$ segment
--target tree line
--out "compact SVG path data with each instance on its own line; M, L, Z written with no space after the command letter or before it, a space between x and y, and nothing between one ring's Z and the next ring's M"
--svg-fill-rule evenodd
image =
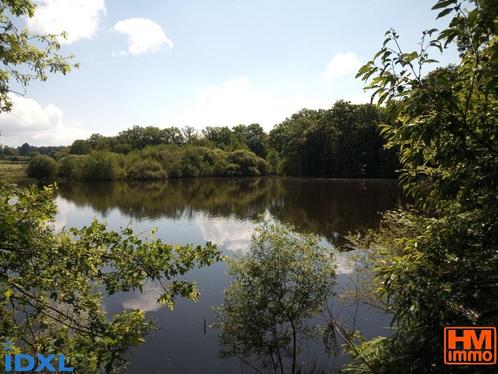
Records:
M151 126L143 127L136 126L121 132L115 136L92 135L87 139L76 140L68 147L56 147L48 154L39 154L39 149L22 145L23 155L32 155L28 173L29 177L42 178L59 177L82 180L154 179L207 176L255 176L272 174L296 176L374 178L391 178L395 176L398 165L396 150L384 150L384 141L378 130L378 126L384 115L384 109L369 104L357 105L338 100L329 110L314 110L304 109L277 125L267 134L259 124L239 125L232 127L207 127L200 132L189 126L181 129L176 127L160 128Z
M397 32L388 30L379 53L358 71L384 109L376 108L383 117L380 130L390 148L399 151L401 184L415 205L385 214L379 227L362 236L351 236L364 277L358 280L358 300L383 309L393 316L392 336L367 338L332 319L323 342L334 349L339 334L353 360L343 370L354 373L461 373L493 372L494 366L462 366L456 369L443 363L443 329L448 326L496 326L498 319L498 192L498 88L498 8L495 0L473 0L468 8L458 0L438 0L434 6L439 18L452 16L446 29L424 31L417 51L401 51ZM96 221L83 228L56 232L52 225L56 211L53 187L20 189L10 186L0 186L0 305L1 339L11 339L14 351L33 352L61 351L66 353L78 372L117 372L129 347L140 344L154 325L141 310L124 311L109 319L102 307L103 295L141 289L147 280L164 280L163 292L157 301L172 307L176 296L197 300L200 294L194 283L174 279L191 269L208 266L222 257L211 243L199 247L169 245L153 238L140 239L129 227L115 233ZM273 368L275 372L299 372L299 338L309 331L303 323L311 314L323 312L324 305L333 291L335 271L313 237L297 236L285 228L264 226L255 234L249 254L229 265L233 281L218 312L222 353L229 357L264 355L263 368ZM320 156L305 147L310 144L329 150L326 140L341 139L340 133L325 133L331 138L317 139L323 129L313 112L305 111L295 118L290 118L269 134L267 154L255 155L278 169L295 168L295 173L338 169L342 164L320 168L310 162L320 162ZM33 16L35 5L29 0L0 1L2 35L11 48L0 49L0 56L14 68L20 64L32 64L35 74L24 79L45 78L44 70L67 71L72 67L57 54L58 46L54 38L41 39L48 47L32 45L27 33L22 36L5 12L19 16ZM93 148L83 155L72 154L92 166L95 155L131 158L136 151L140 160L148 159L147 152L165 147L184 149L185 144L156 144L124 150ZM443 51L448 46L456 46L460 57L457 65L440 68L425 76L420 73L432 62L431 50ZM218 131L220 145L187 144L227 153L239 151L230 147L231 129ZM9 110L9 73L0 76L0 111ZM277 149L271 140L280 133L285 140ZM291 357L290 365L282 361L282 354ZM295 308L296 303L306 303L304 308ZM365 166L355 170L371 170Z
M394 315L392 336L367 339L353 334L349 335L348 350L356 360L351 366L352 372L391 373L476 373L497 371L488 361L478 370L462 361L455 372L452 365L445 365L444 328L450 326L496 326L498 322L498 109L498 8L493 0L458 1L454 0L440 0L433 6L438 18L449 17L448 27L440 31L434 28L423 32L417 51L405 51L400 48L400 35L393 29L386 33L383 45L372 59L359 70L358 74L373 92L379 104L385 103L392 121L382 124L382 132L390 146L399 147L401 164L400 183L414 204L404 209L386 213L378 229L371 230L364 238L350 238L358 247L367 249L362 253L365 276L361 293L368 296L366 303L375 298L377 306ZM429 74L422 74L434 60L434 52L442 53L448 46L457 47L459 54L459 63L432 70Z
M12 161L21 161L28 160L32 157L39 154L48 155L52 157L56 157L59 152L63 152L66 147L62 146L33 146L28 143L24 143L20 146L16 147L12 147L0 144L0 159Z
M27 170L28 176L36 178L47 178L60 177L75 180L95 180L99 181L128 179L129 180L155 180L171 178L213 176L255 176L266 175L269 171L267 162L250 151L241 149L233 151L224 151L220 149L196 146L158 145L156 146L148 146L140 150L134 150L127 154L116 153L106 150L95 150L83 155L68 154L57 160L45 155L38 155L32 158Z

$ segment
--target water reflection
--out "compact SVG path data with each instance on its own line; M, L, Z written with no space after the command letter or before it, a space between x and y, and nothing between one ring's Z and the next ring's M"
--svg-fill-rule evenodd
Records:
M257 178L239 179L208 178L204 179L186 179L144 183L85 183L64 184L60 186L60 196L72 202L78 207L90 207L106 218L115 208L123 215L140 220L166 218L177 220L193 219L201 213L210 218L231 217L241 221L251 220L266 212L281 222L291 224L303 232L311 232L333 242L339 234L345 234L349 231L357 231L377 225L379 218L378 213L399 204L400 196L396 181L386 181L331 180L300 178ZM204 229L212 232L229 231L231 236L241 234L240 227L228 228L224 219L216 221L211 219ZM250 235L243 235L246 241Z
M322 239L322 244L329 246L349 231L366 230L379 222L379 212L396 207L400 202L400 194L395 181L347 181L291 178L249 178L245 179L206 179L172 180L156 183L82 183L59 185L57 227L83 226L95 217L107 221L111 230L131 224L138 232L158 227L157 236L167 242L201 244L207 241L215 242L226 255L247 251L254 227L252 220L262 215L296 227L299 231L317 233ZM197 304L180 299L173 313L156 304L158 289L154 283L147 284L143 293L133 292L114 295L106 301L106 309L111 314L130 308L144 309L150 318L157 320L161 328L147 337L146 343L131 350L128 360L132 363L126 372L131 374L148 373L251 373L251 369L234 359L224 360L219 357L217 337L219 331L205 327L215 322L213 308L223 303L223 290L230 284L225 265L220 263L205 269L197 270L188 274L188 278L198 282L202 296ZM361 306L357 325L367 337L385 333L384 327L389 325L389 317ZM303 348L303 357L329 369L340 368L346 357L329 358L318 341ZM343 256L338 256L337 292L348 286L347 265ZM354 313L350 305L335 303L334 312L347 322Z

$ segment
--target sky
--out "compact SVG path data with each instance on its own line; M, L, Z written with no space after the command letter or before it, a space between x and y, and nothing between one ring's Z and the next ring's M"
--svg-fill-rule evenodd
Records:
M436 13L430 9L436 0L347 0L40 0L34 18L22 20L30 31L42 33L67 32L68 38L63 42L62 53L66 55L74 54L80 68L66 76L53 75L45 82L32 82L24 96L12 94L14 106L12 112L0 114L0 144L16 146L26 142L32 145L66 145L95 133L113 135L132 126L192 126L199 129L209 126L233 126L239 124L259 123L268 130L302 108L329 108L337 100L342 99L357 103L368 102L371 95L363 90L363 82L354 78L359 67L370 59L381 46L385 31L392 27L401 35L401 44L408 51L417 49L422 30L434 27L444 27L446 20L435 21ZM436 57L443 65L456 60L455 50Z

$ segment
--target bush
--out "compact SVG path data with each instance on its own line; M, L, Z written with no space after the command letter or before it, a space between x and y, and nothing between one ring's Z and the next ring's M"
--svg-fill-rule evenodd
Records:
M83 163L82 170L81 179L88 180L95 180L99 181L120 179L123 175L121 164L121 160L122 156L106 151L100 151L92 153L85 158Z
M167 178L167 173L163 169L160 163L153 160L148 159L136 161L130 165L127 171L127 175L126 175L128 179L145 180L159 179L163 179Z
M298 355L307 339L312 339L318 336L310 326L311 319L323 312L327 307L327 302L334 292L336 267L333 255L328 249L320 247L318 236L298 234L290 227L263 222L256 230L248 253L236 259L227 260L229 266L228 271L233 280L224 293L225 297L223 305L217 308L217 318L220 329L219 340L220 353L224 358L237 357L256 364L252 367L273 368L272 372L293 373L303 372ZM291 362L275 359L287 355L291 358Z
M80 179L82 172L82 163L86 157L84 156L73 155L69 155L62 158L59 162L58 175L61 177L73 179Z
M27 354L35 354L45 347L67 354L75 373L119 373L124 363L124 356L129 347L144 341L144 337L158 325L141 310L128 310L115 314L112 319L107 318L104 302L110 295L128 291L132 288L141 289L151 281L167 281L175 276L184 278L189 271L206 267L221 260L221 255L215 245L183 246L168 244L156 239L134 233L130 226L118 231L109 231L105 224L95 220L80 229L56 230L53 224L57 210L54 185L39 189L35 185L20 190L11 185L0 187L0 268L2 272L0 279L0 321L2 340L7 336L14 341L13 351L20 349ZM200 292L194 282L183 279L177 282L169 281L157 301L173 309L178 296L196 301ZM0 372L4 373L3 357L7 354L2 351L2 362Z
M69 152L71 154L80 155L89 154L92 150L92 148L90 144L87 140L83 140L79 139L81 140L75 140L70 147Z
M57 162L53 159L48 156L44 155L38 155L33 157L30 162L27 171L29 177L38 178L52 178L56 176L57 172Z
M254 176L265 175L271 170L267 162L250 151L246 150L240 150L229 152L218 149L189 145L179 146L169 145L148 146L142 149L129 152L126 156L108 151L94 151L87 155L67 155L61 159L60 164L59 175L66 178L88 180L115 180L125 178L139 180L190 177L213 176Z
M229 163L234 164L239 166L237 173L237 175L242 176L257 176L262 174L266 174L267 166L265 161L251 152L246 150L236 150L228 154L228 159Z

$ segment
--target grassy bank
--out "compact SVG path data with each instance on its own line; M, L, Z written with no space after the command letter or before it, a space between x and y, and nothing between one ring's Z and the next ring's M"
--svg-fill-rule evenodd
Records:
M0 160L0 179L3 180L23 178L27 176L26 171L29 163L23 162L17 162Z

